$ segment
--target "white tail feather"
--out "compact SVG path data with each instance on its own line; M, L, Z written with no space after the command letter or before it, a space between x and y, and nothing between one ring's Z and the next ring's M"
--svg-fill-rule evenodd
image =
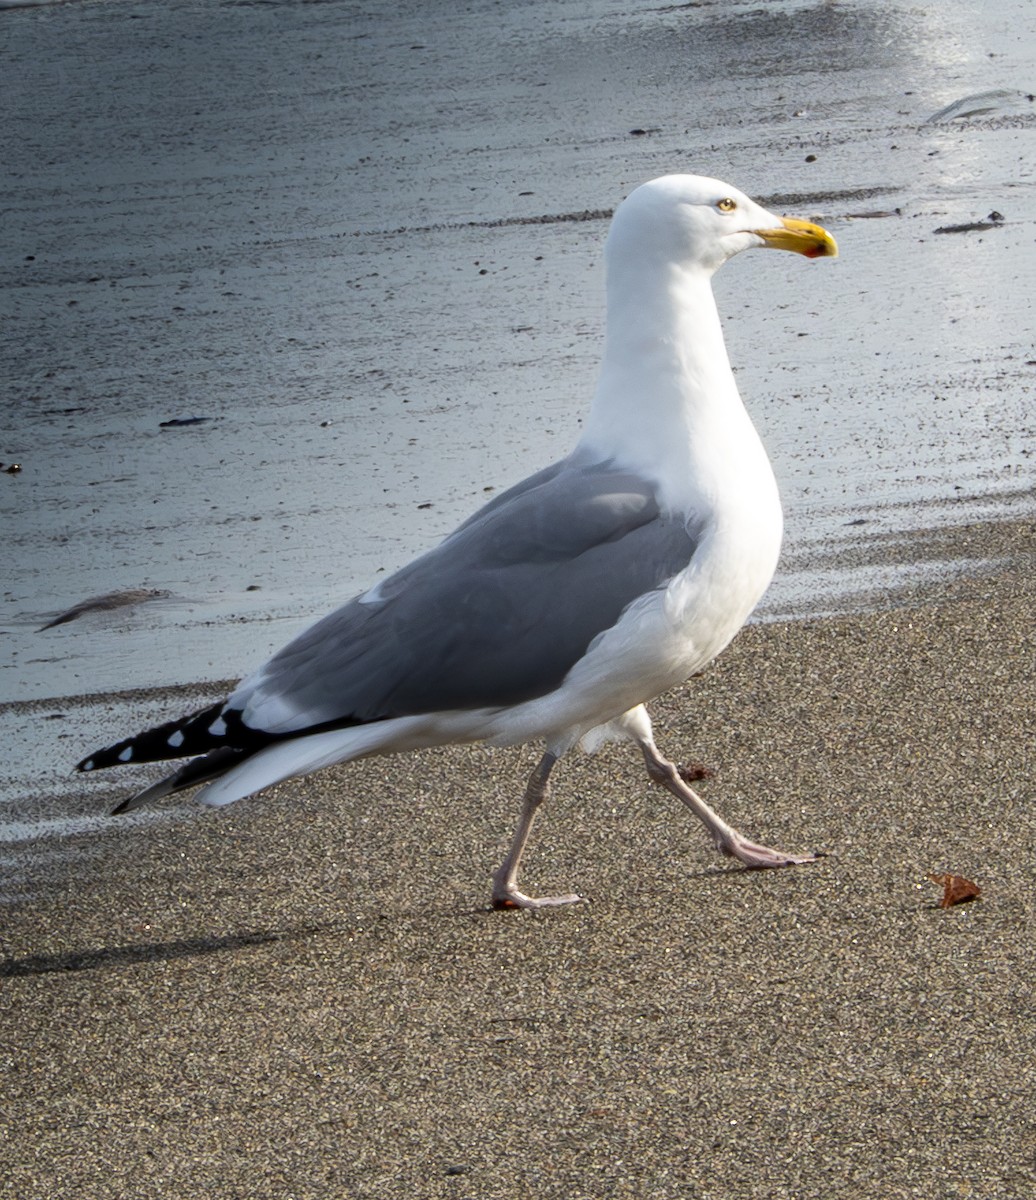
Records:
M281 781L366 755L412 749L438 739L427 737L428 717L406 717L309 735L275 743L259 751L198 792L196 798L207 805L215 807L227 805Z

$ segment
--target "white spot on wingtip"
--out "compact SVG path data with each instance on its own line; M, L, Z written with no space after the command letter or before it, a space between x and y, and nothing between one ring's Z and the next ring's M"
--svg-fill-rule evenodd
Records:
M83 762L80 769L85 772L93 770L95 766L94 762L95 761L91 758Z
M133 757L133 746L127 746L119 753L118 758L119 761L125 763L131 761Z
M221 737L226 734L227 730L226 723L221 715L208 727L208 732L214 736Z
M184 743L185 739L182 730L176 730L167 738L167 744L172 748L178 748Z

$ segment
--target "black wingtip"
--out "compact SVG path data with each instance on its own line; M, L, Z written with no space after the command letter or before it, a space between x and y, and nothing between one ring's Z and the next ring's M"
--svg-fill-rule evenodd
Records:
M223 713L224 701L218 701L209 707L192 712L186 716L143 731L133 736L96 750L78 763L75 769L81 772L88 772L120 766L193 757L206 753L226 743L223 732L214 733L211 728ZM239 714L234 713L231 719L239 718Z
M228 747L222 747L182 765L178 770L125 799L110 811L112 816L122 815L187 788L192 788L221 776L249 755L249 751Z
M130 796L124 800L111 811L111 816L121 815L141 807L152 800L160 799L176 789L177 774L174 774L158 781L146 788Z

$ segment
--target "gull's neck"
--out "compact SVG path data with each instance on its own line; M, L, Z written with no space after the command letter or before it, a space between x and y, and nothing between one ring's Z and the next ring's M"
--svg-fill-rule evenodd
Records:
M773 483L768 460L742 403L729 362L708 270L624 255L619 262L609 261L606 345L599 384L579 447L599 458L609 458L654 480L667 508L713 507L747 473Z

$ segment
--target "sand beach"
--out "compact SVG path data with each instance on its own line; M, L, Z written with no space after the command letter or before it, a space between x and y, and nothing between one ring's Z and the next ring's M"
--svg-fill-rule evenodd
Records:
M34 895L6 907L0 993L6 1135L0 1157L10 1196L479 1197L1026 1197L1036 1181L1032 1119L1034 996L1033 629L1033 526L1010 529L1011 565L929 602L864 616L753 626L707 675L653 707L663 746L716 769L701 790L731 821L782 846L830 851L813 866L752 873L720 861L672 798L650 787L636 756L616 748L565 763L526 867L531 886L580 891L587 903L548 914L490 911L488 880L506 846L530 752L462 749L349 765L217 813L181 805L160 823L65 839L65 856L34 861ZM961 873L982 886L981 899L943 910L929 873ZM7 866L18 872L19 847L8 847Z

